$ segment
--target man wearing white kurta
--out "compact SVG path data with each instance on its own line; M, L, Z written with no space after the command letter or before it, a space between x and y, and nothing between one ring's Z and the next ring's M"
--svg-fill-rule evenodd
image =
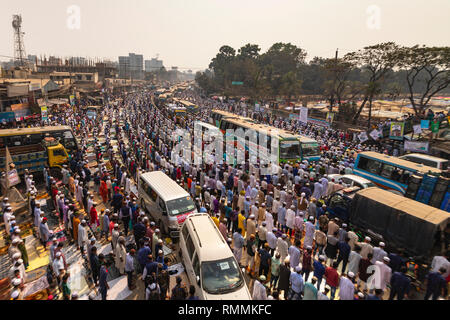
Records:
M311 216L308 222L306 222L305 227L305 232L304 247L311 246L313 245L313 243L315 232L315 227L312 221L314 221L314 217Z
M87 244L88 239L87 234L85 227L86 225L86 221L84 220L82 220L80 224L78 226L78 245L80 248L82 253L84 253L84 245Z
M341 276L339 283L339 294L340 300L352 300L354 299L354 295L355 287L352 281L354 277L354 273L353 272L349 272L347 276Z
M280 253L280 261L284 261L285 259L288 255L288 244L286 240L287 236L286 234L283 234L282 237L277 239L277 252Z
M375 282L375 289L380 289L384 291L390 282L392 274L392 270L388 265L390 261L391 260L387 257L383 257L383 262L379 261L378 261L374 264L379 267L379 270L377 270L379 273L379 282L378 284L376 280ZM376 274L375 277L376 279Z
M255 280L253 290L252 299L255 300L267 300L267 294L266 287L259 281L266 281L266 277L263 275L261 275L258 282L258 280Z

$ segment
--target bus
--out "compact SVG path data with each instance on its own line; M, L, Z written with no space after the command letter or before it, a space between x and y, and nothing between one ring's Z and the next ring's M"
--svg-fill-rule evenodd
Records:
M301 150L302 160L307 160L308 162L312 162L319 161L321 157L321 153L319 145L317 141L311 138L301 135L299 135L298 140L300 141L301 145Z
M253 119L245 117L242 117L232 113L226 111L215 109L211 111L211 115L209 119L209 123L216 126L216 127L220 128L220 126L222 119L226 117L231 118L239 118L247 121L251 123L256 123Z
M70 126L46 126L44 127L21 128L13 129L6 129L0 130L0 148L22 146L31 145L40 143L46 137L52 137L58 140L65 148L69 153L79 151L79 146L72 129Z
M97 117L100 112L100 111L102 107L100 106L88 106L86 107L82 108L86 110L86 116L87 116L89 120L96 120Z
M301 144L298 137L286 131L265 125L257 124L248 122L240 118L231 118L227 117L221 119L220 129L225 136L226 144L230 139L228 129L237 130L242 129L244 133L245 133L251 130L256 133L256 137L251 138L248 134L244 137L247 142L245 144L233 134L234 138L234 145L235 149L245 151L247 159L249 154L257 155L264 154L269 154L271 150L277 152L276 157L279 163L292 163L301 160ZM261 139L264 135L267 137L265 144ZM273 157L271 160L275 160ZM252 159L254 162L256 159Z
M362 152L358 154L354 165L353 173L363 177L373 182L378 186L384 189L390 190L395 193L405 195L412 175L422 176L427 174L435 176L441 175L442 171L436 168L422 165L413 162L382 154L375 152L369 151L367 152Z

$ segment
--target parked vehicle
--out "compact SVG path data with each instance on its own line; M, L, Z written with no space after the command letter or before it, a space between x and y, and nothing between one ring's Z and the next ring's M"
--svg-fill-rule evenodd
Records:
M399 157L399 159L402 159L427 166L436 168L442 170L447 170L448 166L448 160L428 155L417 153L411 153Z
M62 168L62 165L68 162L69 156L64 146L53 138L45 138L41 143L8 148L12 158L12 160L19 175L24 174L26 168L30 172L42 172L45 166L47 166L58 176L57 172ZM6 148L0 149L0 168L4 168L6 164Z
M162 232L168 235L172 238L178 238L180 226L190 214L198 212L190 194L180 186L162 171L153 171L141 175L139 179L138 191L139 195L139 202L142 208L149 213L160 227Z
M208 214L201 214L197 213L188 216L183 225L180 240L180 251L185 268L191 284L195 285L196 291L196 295L203 300L251 300L251 296L245 281L244 276L235 257L230 248L213 221Z

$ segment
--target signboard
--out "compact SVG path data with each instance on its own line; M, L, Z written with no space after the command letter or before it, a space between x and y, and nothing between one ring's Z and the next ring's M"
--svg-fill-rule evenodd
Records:
M41 110L42 121L47 121L48 119L48 111L47 106L43 106L42 105Z
M430 120L421 120L421 128L424 129L429 129L430 125Z
M300 110L300 116L299 118L300 122L305 123L305 125L308 121L308 108L306 107L301 107Z
M326 121L331 124L331 122L332 124L334 119L335 113L333 112L327 112Z
M75 96L74 95L70 95L69 99L70 103L71 106L75 106Z
M438 133L440 124L440 121L433 121L431 124L431 129L432 133Z
M366 132L364 131L362 132L358 135L358 137L359 139L361 143L362 143L368 140L368 137Z
M416 125L413 126L414 134L420 134L422 133L421 126L420 124Z
M16 169L13 169L8 172L8 176L9 186L14 186L20 183L20 179Z
M372 139L377 140L382 136L380 132L381 131L379 131L376 129L375 129L370 133L370 137L371 135Z
M234 81L233 80L232 85L243 85L243 82L239 81Z
M397 140L403 140L404 132L404 122L391 122L389 137L390 139Z
M406 151L417 152L428 153L429 147L429 142L409 141L405 141L404 144L404 150Z

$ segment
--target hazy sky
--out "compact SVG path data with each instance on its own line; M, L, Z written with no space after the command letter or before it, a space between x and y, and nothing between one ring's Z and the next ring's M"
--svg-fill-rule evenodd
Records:
M275 42L290 42L307 50L309 59L315 56L332 57L337 47L341 54L380 42L393 41L405 45L423 44L430 45L449 45L450 14L450 0L444 0L158 0L42 0L36 1L24 0L0 1L0 55L14 56L13 42L12 15L20 13L23 19L23 29L25 33L26 54L72 56L104 57L116 60L119 55L126 55L130 52L141 53L147 60L159 53L166 67L176 66L195 69L206 68L221 46L227 44L237 49L247 43L256 43L265 51ZM80 28L70 29L68 25L71 15L66 12L72 4L80 8Z

